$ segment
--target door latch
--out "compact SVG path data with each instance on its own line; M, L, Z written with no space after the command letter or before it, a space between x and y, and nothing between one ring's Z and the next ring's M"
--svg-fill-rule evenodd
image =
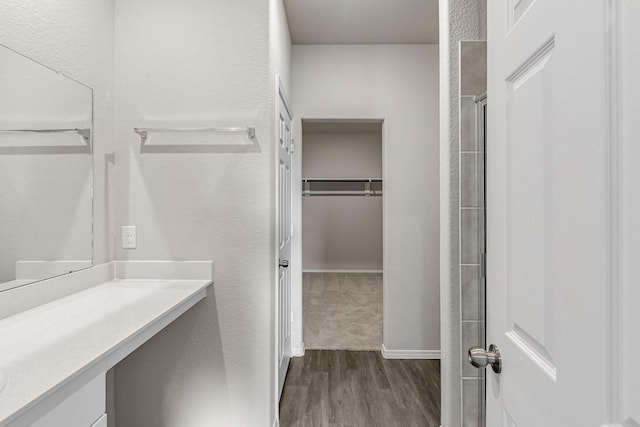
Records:
M468 352L468 360L473 366L480 369L484 368L488 365L490 365L495 373L501 373L501 355L497 346L492 343L489 347L488 351L480 347L475 346L470 348Z

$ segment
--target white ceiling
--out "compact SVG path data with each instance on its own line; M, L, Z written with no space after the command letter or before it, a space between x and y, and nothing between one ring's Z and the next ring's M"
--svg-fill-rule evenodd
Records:
M284 0L284 3L293 44L438 44L438 0Z

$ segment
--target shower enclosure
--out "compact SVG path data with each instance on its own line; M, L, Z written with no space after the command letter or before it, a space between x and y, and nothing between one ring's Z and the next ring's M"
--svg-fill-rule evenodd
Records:
M461 357L462 417L464 427L484 427L485 385L485 370L473 367L468 360L468 349L474 346L485 348L485 196L485 121L487 104L485 95L474 97L461 97L461 123L466 123L471 136L464 141L469 145L461 146L460 157L460 239Z
M485 128L487 109L486 84L486 41L462 41L460 47L460 105L459 187L460 277L460 344L461 418L463 427L485 427L485 370L472 366L468 359L468 350L472 347L485 348L485 178Z

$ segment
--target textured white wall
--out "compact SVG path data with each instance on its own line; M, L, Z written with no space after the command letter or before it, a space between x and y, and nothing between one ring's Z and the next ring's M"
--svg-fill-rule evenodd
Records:
M113 215L113 195L109 189L110 173L105 154L113 151L113 120L112 107L114 60L114 0L101 0L89 2L78 0L39 1L35 0L5 0L0 3L0 43L89 86L94 89L94 223L94 261L100 263L113 259L112 230L110 219Z
M118 252L119 259L215 260L214 289L208 297L117 366L115 380L117 426L270 426L275 414L273 321L275 206L275 71L286 77L288 66L286 32L279 28L282 16L272 14L279 8L262 1L132 0L116 4L116 127L120 153L128 157L128 163L118 165L120 203L118 225L137 225L138 249ZM175 145L161 152L151 150L141 153L139 140L133 126L256 126L257 144L237 147L247 141L235 135L216 139L228 146L190 149L179 144L193 142L188 135L167 135L162 142ZM270 29L269 18L275 19Z
M305 178L382 178L382 136L381 129L377 132L320 132L316 133L303 130L302 173Z
M319 196L302 198L302 241L303 269L328 270L382 270L382 198L357 196ZM302 173L305 178L382 178L382 132L318 133L308 133L303 130Z
M277 73L290 101L290 97L291 53L291 40L287 18L283 0L269 0L269 23L270 41L269 46L270 52L269 56L271 69L271 75Z
M301 138L299 119L383 119L384 219L385 282L384 345L389 350L440 350L438 206L439 183L438 154L438 47L434 45L294 45L292 57L292 87L294 110L298 119L294 125L296 140ZM301 331L293 329L294 348L301 345ZM294 184L301 178L299 168L294 173ZM299 289L292 296L301 301ZM299 150L294 160L299 164Z
M460 344L460 330L459 215L459 44L460 40L478 40L484 30L481 17L486 9L486 0L440 0L439 6L440 20L440 225L440 287L442 330L441 386L442 387L441 416L442 426L457 427L461 425L460 355L462 350Z

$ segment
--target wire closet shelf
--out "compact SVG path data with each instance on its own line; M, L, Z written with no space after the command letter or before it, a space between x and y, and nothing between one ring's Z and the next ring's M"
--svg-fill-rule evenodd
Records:
M304 197L315 196L353 196L376 197L382 196L382 179L378 178L306 178L302 180L302 193Z

